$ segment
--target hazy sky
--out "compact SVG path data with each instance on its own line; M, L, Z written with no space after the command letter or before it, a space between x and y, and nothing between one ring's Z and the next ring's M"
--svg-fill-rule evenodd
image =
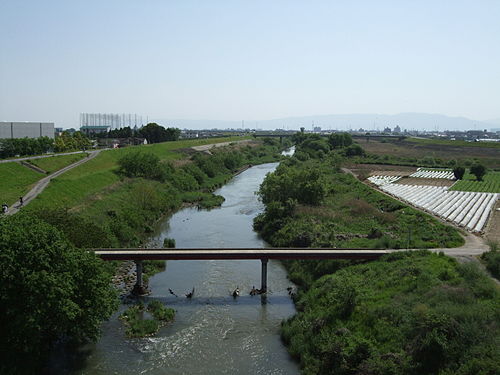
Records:
M467 117L478 120L500 118L500 0L363 1L265 0L198 0L86 0L44 1L0 0L0 121L55 121L57 127L77 126L80 112L136 113L158 118L237 120L260 120L284 117L323 114L425 112Z

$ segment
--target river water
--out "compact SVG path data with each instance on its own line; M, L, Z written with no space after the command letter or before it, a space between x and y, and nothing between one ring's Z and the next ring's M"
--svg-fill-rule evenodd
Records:
M225 261L168 261L166 270L152 277L148 283L153 293L144 300L158 299L176 310L175 322L161 329L157 336L150 338L126 339L123 325L116 316L125 309L124 305L103 327L103 334L98 343L88 348L84 360L73 374L247 374L299 374L298 366L289 356L279 337L280 321L296 313L286 288L293 285L287 279L285 270L278 261L268 261L268 297L248 295L252 286L260 287L260 260ZM173 215L163 226L152 242L161 246L165 237L175 238L177 248L267 247L266 243L252 230L253 218L264 209L254 193L268 172L275 170L277 162L252 167L237 176L215 193L224 196L226 200L221 207L208 211L186 208ZM238 286L241 290L241 296L235 300L230 294ZM183 296L194 287L196 293L190 301ZM175 297L167 291L170 287L179 297Z

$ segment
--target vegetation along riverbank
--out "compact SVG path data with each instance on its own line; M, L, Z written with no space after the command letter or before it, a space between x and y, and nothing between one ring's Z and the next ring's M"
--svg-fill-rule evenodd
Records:
M7 358L0 363L0 372L7 374L40 373L54 344L64 342L77 343L98 338L102 321L110 317L117 307L117 293L110 282L116 264L103 262L85 249L110 246L139 246L148 236L159 219L185 204L197 204L204 207L220 204L223 200L210 193L247 165L280 160L281 145L274 141L254 141L243 144L237 143L201 153L190 151L190 147L211 142L206 140L195 140L163 143L101 152L99 156L55 179L41 195L17 214L0 218L0 265L3 270L0 276L0 322L3 328L1 351ZM156 330L165 322L173 318L173 313L162 306L150 307L144 314L152 314L154 322L149 324L147 331ZM145 262L145 274L157 272L161 267L155 262ZM134 336L142 335L145 331L130 324ZM13 163L29 173L30 169Z
M421 250L390 254L377 261L362 264L346 261L284 261L291 280L298 284L299 290L295 298L298 314L282 323L282 337L290 352L300 363L304 374L494 374L500 362L498 348L500 316L500 297L498 286L473 262L462 264L447 256ZM456 229L370 188L349 174L341 173L340 166L366 154L362 147L353 143L349 136L337 134L326 140L312 135L296 134L296 155L283 161L273 174L268 175L258 192L265 205L265 211L255 219L254 226L271 245L276 246L317 247L406 248L457 247L464 241ZM485 256L489 270L495 270L496 253Z

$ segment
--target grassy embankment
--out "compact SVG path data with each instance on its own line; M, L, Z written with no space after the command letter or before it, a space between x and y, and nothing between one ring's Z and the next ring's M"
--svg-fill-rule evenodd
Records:
M281 164L274 174L266 178L260 190L260 194L267 206L265 212L256 218L255 227L272 246L279 246L361 248L420 248L453 247L461 245L463 240L455 229L438 221L429 215L425 214L368 187L350 175L338 172L329 162L311 159L304 162L290 161ZM308 197L312 194L321 195L321 200L311 204ZM287 203L288 199L296 199L296 204Z
M299 360L304 374L371 374L375 375L392 374L410 375L425 374L460 375L471 374L496 374L500 360L498 347L500 320L500 298L498 287L474 264L459 264L452 258L426 252L405 252L386 256L378 261L343 268L316 280L305 291L300 292L296 302L298 313L282 325L282 337L292 355Z
M500 193L500 172L487 172L482 181L477 181L476 177L467 170L462 180L458 181L454 184L450 190L481 192Z
M357 158L355 161L359 163L391 164L414 166L439 167L452 167L458 163L465 166L470 166L476 161L483 164L487 167L496 170L500 170L500 144L496 143L452 141L413 138L397 139L387 139L377 140L371 139L367 142L364 138L356 140L367 152L366 156Z
M10 206L18 200L20 196L24 196L33 186L34 184L45 176L16 162L0 163L0 190L2 203L5 202ZM54 156L46 158L28 160L28 162L44 170L49 174L54 172L85 157L87 154L59 155L55 154Z
M276 146L253 143L253 146L240 146L221 148L212 151L213 156L203 154L192 160L180 150L195 145L205 144L210 141L191 140L157 144L116 150L104 151L94 159L54 179L45 191L26 208L65 232L78 247L137 246L150 235L157 220L162 216L178 208L184 202L206 207L219 204L223 201L210 193L229 179L236 170L245 165L277 160L279 154ZM148 178L128 178L118 172L118 160L135 153L153 155L160 159L160 167L164 169L166 180L162 181ZM229 141L225 138L219 141Z
M43 178L45 175L14 162L0 164L0 199L2 204L5 202L10 206L18 201L20 196L24 196L36 182Z
M79 154L63 155L55 155L50 157L37 159L32 159L28 160L29 163L38 167L44 170L49 174L53 173L63 168L84 158L88 156L86 153L77 153Z

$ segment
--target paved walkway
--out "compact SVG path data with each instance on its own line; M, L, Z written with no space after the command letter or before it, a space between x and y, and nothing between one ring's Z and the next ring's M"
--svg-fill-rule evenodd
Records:
M54 157L65 155L70 155L82 153L86 152L88 151L73 151L75 152L60 153L48 154L46 155L32 156L20 158L10 159L4 159L0 160L0 163L17 162L43 158Z
M80 165L96 157L102 150L97 150L89 153L88 157L82 159L59 170L48 176L43 178L37 182L33 188L23 197L23 206L25 206L38 196L48 185L53 178L57 177L79 165ZM23 207L18 203L11 207L7 213L7 215L11 215L16 213ZM19 159L14 160L19 162Z

